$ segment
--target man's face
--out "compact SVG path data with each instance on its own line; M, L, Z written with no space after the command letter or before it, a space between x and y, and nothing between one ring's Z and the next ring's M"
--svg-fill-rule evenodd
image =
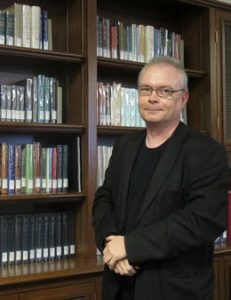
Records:
M146 69L142 75L139 82L139 111L142 118L143 118L147 125L163 124L167 124L171 125L179 121L181 112L183 108L187 102L188 98L188 92L180 89L185 89L182 85L182 76L180 72L174 67L170 65L165 65L161 64L159 65L151 66ZM159 89L159 96L157 91L154 90ZM173 93L171 92L177 90L180 90Z

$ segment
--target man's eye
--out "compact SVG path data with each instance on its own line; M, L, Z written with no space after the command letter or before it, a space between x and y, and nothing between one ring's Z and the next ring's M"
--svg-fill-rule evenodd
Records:
M152 89L148 87L144 87L140 89L141 91L148 92Z
M163 89L159 89L159 92L163 93L161 94L166 94L167 95L172 94L172 90L164 88Z

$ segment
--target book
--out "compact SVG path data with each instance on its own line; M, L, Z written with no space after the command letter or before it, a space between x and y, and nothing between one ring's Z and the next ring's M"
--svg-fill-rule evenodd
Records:
M63 245L62 232L63 234L62 225L62 216L60 212L56 212L58 213L55 213L55 221L56 233L55 231L56 239L56 258L59 259L63 256Z
M15 194L15 148L13 144L8 144L8 194L11 195Z
M69 184L68 174L69 168L69 149L68 145L64 144L63 147L63 153L62 170L62 177L63 183L62 190L63 192L67 192Z
M41 17L41 7L33 5L31 7L31 47L34 48L39 49L40 47L40 33L41 25L40 27Z
M21 194L21 146L20 144L16 144L15 147L15 194Z
M11 121L12 119L12 100L11 85L6 85L6 121Z
M1 45L5 45L6 43L6 31L5 33L6 29L6 12L5 12L1 10L0 11L0 43Z
M2 181L1 194L3 195L7 195L8 193L8 144L4 143L2 143L1 146L1 177Z
M47 50L49 49L48 42L48 11L44 10L42 10L41 15L42 31L42 49Z
M63 88L61 86L57 86L57 123L61 124L62 122L63 124Z
M31 144L26 144L25 149L26 149L25 156L25 171L26 185L25 190L26 194L30 194L33 193L33 145Z
M42 216L43 222L43 231L42 235L43 240L42 255L43 260L46 261L49 259L49 215L46 213L45 212Z
M1 249L0 253L1 257L1 265L3 266L7 264L8 264L8 230L7 215L1 215L0 218L0 229L1 233L0 238L0 245Z
M15 262L15 221L13 216L12 215L8 215L6 216L7 220L7 242L8 260L8 264L14 264Z
M32 99L32 120L34 123L38 122L38 78L37 76L33 76L32 81L33 81L32 86L32 96L33 94Z
M25 47L31 47L31 7L30 5L22 4L22 46Z
M68 236L70 233L68 225L68 217L69 217L67 213L65 212L63 212L62 215L62 230L63 236L62 247L63 247L62 251L64 259L70 255L70 246Z
M26 147L25 145L21 145L21 193L24 194L26 193Z
M33 142L33 192L36 193L40 193L41 189L41 162L40 164L41 156L41 144L38 142Z
M29 260L30 262L34 262L36 257L34 256L36 255L35 250L35 237L36 239L35 232L35 215L33 214L29 214L27 215L28 219L28 223L29 227L28 234L28 242L29 240L28 246L28 250Z
M17 264L22 262L22 231L23 233L22 218L23 216L20 214L18 214L14 216L15 228L15 263Z
M28 262L29 258L29 233L28 235L30 228L29 219L27 214L24 214L22 217L22 261L24 262Z
M0 117L1 121L6 121L7 117L7 85L5 84L1 84L1 113Z
M5 33L6 31L5 39L6 45L14 46L14 24L15 20L14 18L14 14L9 11L6 11L5 20L6 18L6 24Z
M42 254L43 256L42 248L43 250L43 241L42 243L43 237L43 228L44 224L43 223L42 215L43 214L39 213L35 215L35 260L37 261L41 261L43 257Z
M49 229L48 227L49 241L49 258L50 260L54 260L56 257L56 237L55 233L56 229L56 221L55 214L53 213L49 213L48 215Z
M45 89L44 90L45 82L45 76L40 74L38 76L38 122L40 123L44 123L45 121Z

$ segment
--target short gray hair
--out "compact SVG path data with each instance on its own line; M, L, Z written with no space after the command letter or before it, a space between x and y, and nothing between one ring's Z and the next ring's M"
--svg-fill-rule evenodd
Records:
M180 72L182 76L182 81L183 87L187 92L188 88L188 77L184 67L181 62L171 57L167 56L156 56L153 58L146 64L144 66L141 70L138 76L138 85L143 74L146 70L148 68L151 66L160 65L169 65L174 67Z

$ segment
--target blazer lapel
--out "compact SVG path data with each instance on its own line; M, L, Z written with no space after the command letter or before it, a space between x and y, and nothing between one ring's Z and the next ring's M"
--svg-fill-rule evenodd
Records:
M124 225L126 213L126 207L127 199L129 184L130 175L134 161L135 159L141 143L145 137L146 134L146 129L139 133L139 134L134 136L134 138L128 145L125 152L126 156L124 161L126 162L120 167L122 167L123 181L121 185L121 188L122 194L120 198L120 206L121 210L120 216L120 220L119 224L121 224L121 228L119 229L122 229Z
M179 155L180 149L181 149L181 145L185 138L188 132L187 128L184 124L180 123L172 137L171 137L161 158L156 168L154 173L147 193L141 208L137 221L138 224L143 215L157 195L158 192L167 179L167 177Z

